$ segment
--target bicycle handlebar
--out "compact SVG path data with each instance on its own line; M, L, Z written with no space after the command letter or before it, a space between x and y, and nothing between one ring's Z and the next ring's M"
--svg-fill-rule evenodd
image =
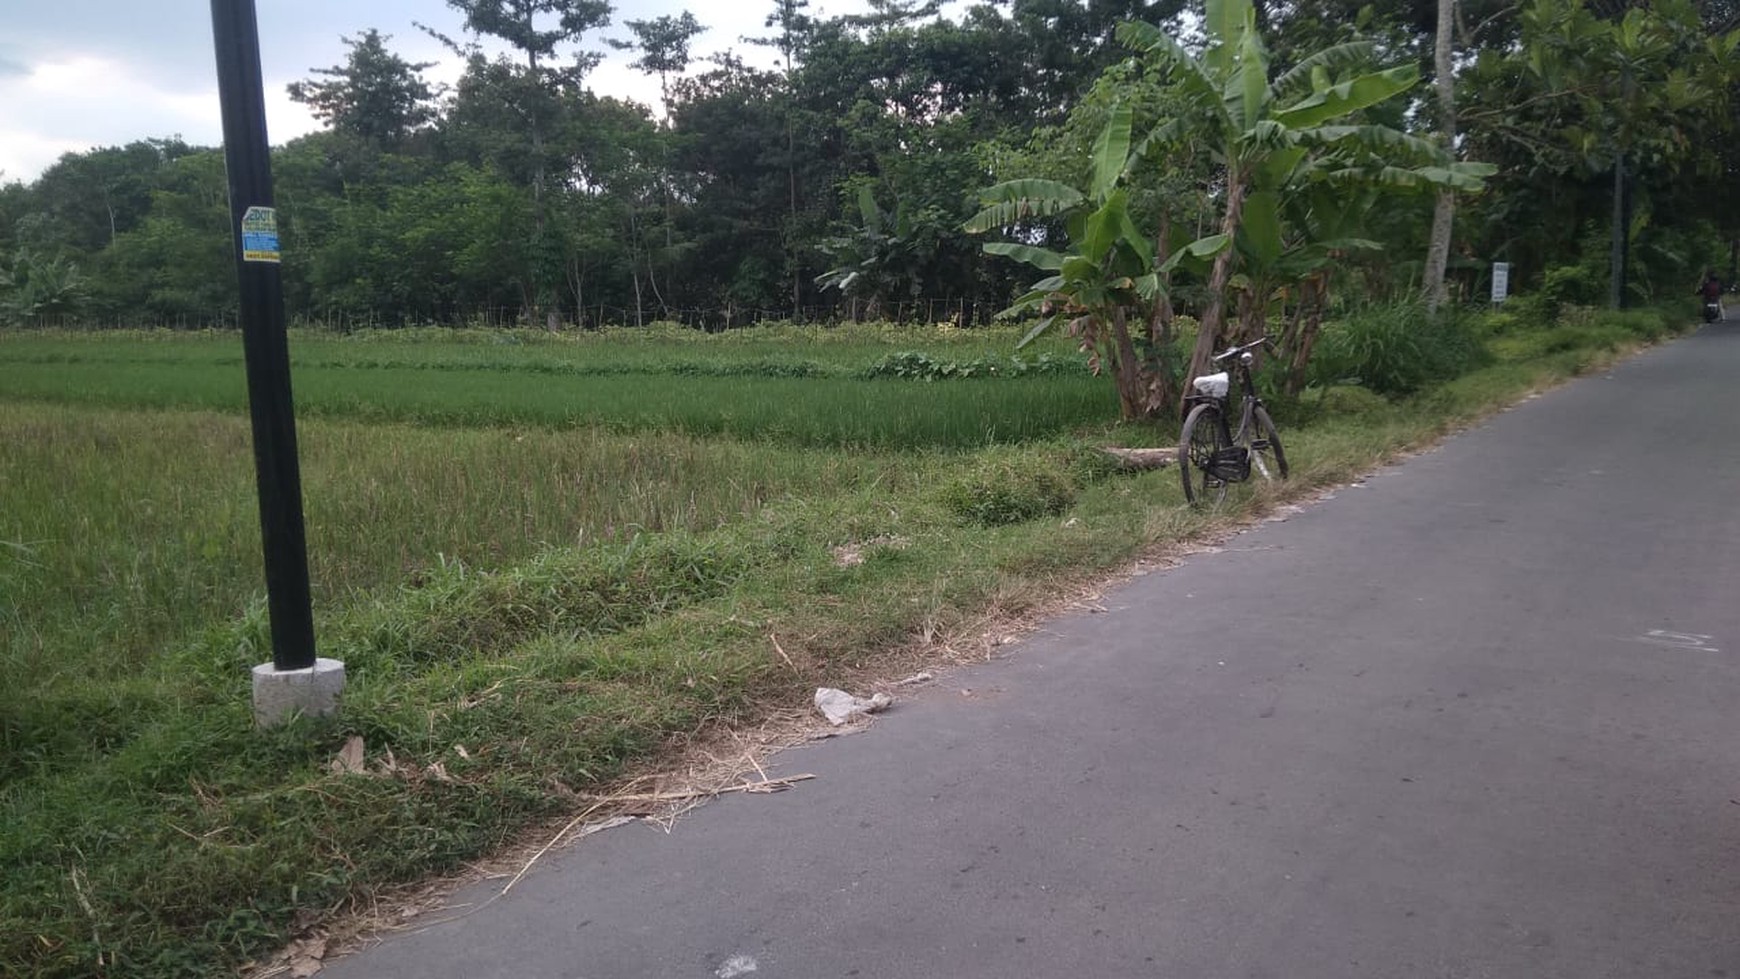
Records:
M1258 347L1268 346L1272 348L1272 343L1269 337L1263 336L1245 345L1232 347L1225 351L1211 358L1212 363L1219 363L1230 358L1243 354Z

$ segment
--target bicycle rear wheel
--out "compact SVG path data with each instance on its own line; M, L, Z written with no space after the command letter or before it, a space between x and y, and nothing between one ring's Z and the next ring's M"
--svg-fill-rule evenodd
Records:
M1289 473L1288 465L1283 447L1273 422L1263 406L1258 405L1253 408L1252 423L1247 433L1250 443L1248 447L1252 469L1268 480L1287 478Z
M1196 405L1188 415L1181 430L1178 465L1186 501L1192 505L1220 503L1226 495L1228 482L1214 474L1216 459L1223 459L1230 446L1220 406L1212 403Z

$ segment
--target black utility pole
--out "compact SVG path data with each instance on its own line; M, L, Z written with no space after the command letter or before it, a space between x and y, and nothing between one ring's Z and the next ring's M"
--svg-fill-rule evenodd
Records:
M252 422L274 666L279 671L312 669L316 658L280 267L280 252L273 199L257 25L254 0L211 0L233 239L240 290L240 310Z

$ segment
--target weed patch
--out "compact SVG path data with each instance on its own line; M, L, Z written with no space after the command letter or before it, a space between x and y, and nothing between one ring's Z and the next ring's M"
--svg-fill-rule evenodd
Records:
M1357 384L1383 396L1401 396L1456 377L1487 363L1490 357L1464 319L1451 315L1429 316L1421 302L1406 302L1362 308L1325 327L1309 369L1317 385Z
M940 489L940 498L944 506L961 520L985 526L996 526L1018 523L1061 513L1073 503L1077 493L1077 487L1068 470L1056 461L1028 453L998 453L986 455L949 479Z

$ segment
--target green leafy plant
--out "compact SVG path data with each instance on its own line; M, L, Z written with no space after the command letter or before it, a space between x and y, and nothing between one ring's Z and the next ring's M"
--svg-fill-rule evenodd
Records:
M1352 382L1383 396L1396 397L1410 394L1434 383L1449 381L1491 360L1465 321L1452 316L1429 316L1423 301L1413 300L1398 303L1370 305L1350 312L1344 319L1327 327L1311 372L1319 386Z
M1058 358L1046 353L1032 359L1019 356L1002 357L984 356L966 361L940 360L918 351L904 351L888 355L862 372L860 376L867 379L886 378L914 379L930 381L950 379L1070 375L1082 372L1084 367L1080 362Z
M1095 370L1109 370L1115 381L1124 418L1150 418L1173 406L1179 391L1176 370L1166 355L1175 337L1169 307L1162 295L1162 281L1180 262L1203 259L1227 247L1227 238L1210 238L1195 243L1157 264L1153 243L1135 226L1127 191L1120 185L1136 158L1131 151L1133 111L1128 104L1115 105L1094 145L1085 191L1055 180L1026 178L1003 182L982 192L983 208L965 226L970 233L1000 230L1029 240L986 243L985 252L1011 258L1049 273L1015 301L1006 314L1038 314L1040 319L1023 344L1060 324L1092 355ZM1044 221L1062 221L1067 232L1070 251L1060 252L1033 244L1032 225Z
M1119 28L1119 37L1170 78L1177 92L1186 97L1185 109L1148 132L1138 150L1144 157L1160 160L1207 151L1224 167L1224 201L1218 232L1185 246L1184 251L1211 257L1206 303L1188 371L1191 377L1205 373L1213 353L1226 336L1230 286L1249 296L1245 329L1269 303L1273 284L1313 278L1334 258L1352 249L1372 247L1341 219L1372 205L1365 189L1446 187L1474 191L1494 168L1484 164L1457 162L1432 143L1362 117L1364 111L1402 94L1416 83L1419 71L1412 63L1376 71L1365 70L1375 47L1366 41L1335 44L1304 56L1293 68L1271 78L1271 62L1250 0L1207 0L1204 26L1208 42L1199 55L1154 25L1130 21ZM1309 355L1315 326L1290 338L1292 357L1301 370ZM1234 281L1235 263L1243 261L1244 273Z
M1019 523L1062 513L1075 501L1079 489L1068 470L1052 460L1031 455L995 454L983 458L944 484L938 493L941 503L961 520L986 526L996 526Z
M77 315L90 301L89 283L76 264L62 257L47 258L28 252L18 252L7 262L0 259L0 324L27 325L45 320Z

